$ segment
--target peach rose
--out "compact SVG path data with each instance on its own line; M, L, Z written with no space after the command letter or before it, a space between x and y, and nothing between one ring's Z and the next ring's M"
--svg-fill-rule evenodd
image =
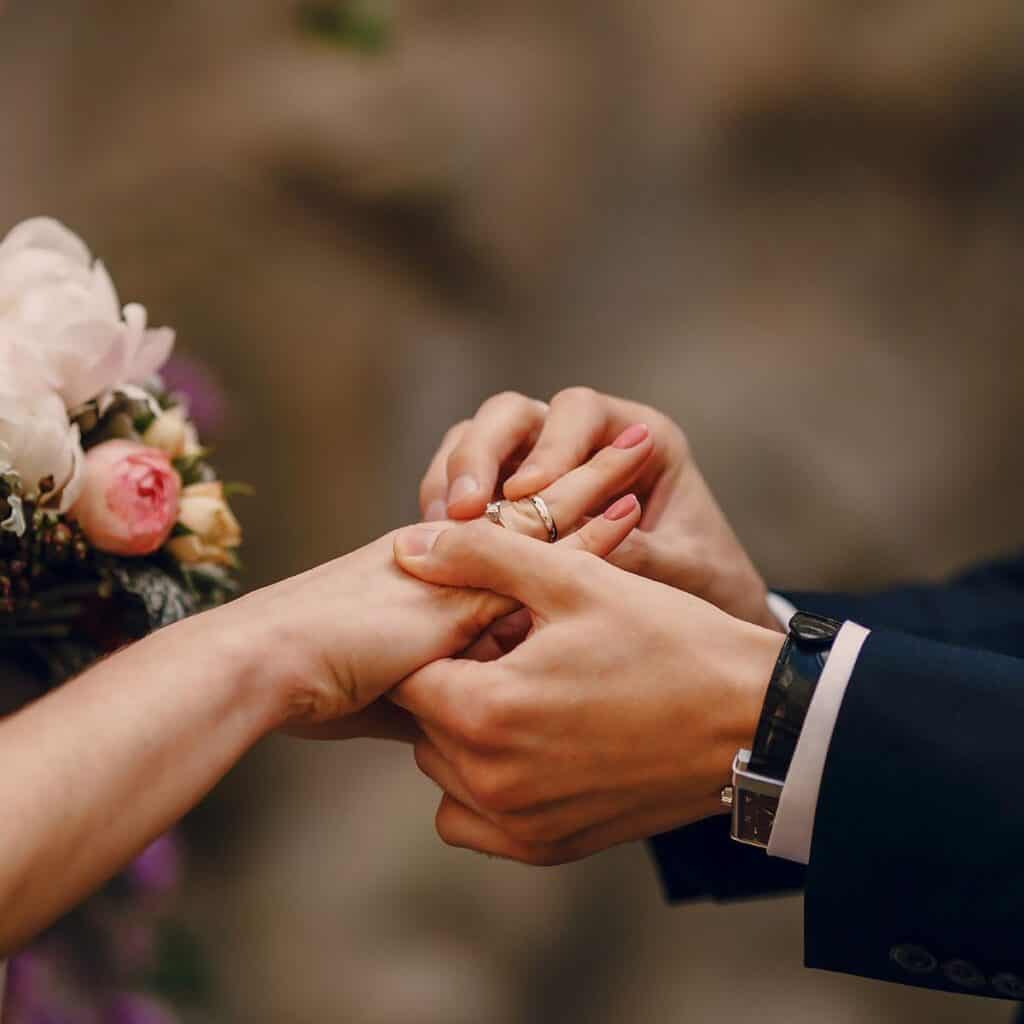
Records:
M169 552L183 564L209 563L224 566L233 565L234 550L242 544L242 530L225 497L223 485L219 480L190 485L183 490L180 501L179 522L190 532L172 539L168 546Z
M142 443L148 446L164 452L172 459L199 454L202 450L195 427L187 418L184 410L181 406L168 409L155 418L142 437Z
M86 453L84 487L72 511L90 543L101 551L122 556L143 556L151 554L163 546L177 520L181 482L165 453L131 441L111 440L95 447Z

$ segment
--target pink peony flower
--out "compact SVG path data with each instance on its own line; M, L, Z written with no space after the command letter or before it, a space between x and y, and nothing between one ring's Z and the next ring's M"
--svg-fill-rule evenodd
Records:
M165 543L177 519L181 481L164 452L129 441L112 439L86 452L85 479L81 494L72 510L89 542L101 551L124 556L144 556L155 552Z

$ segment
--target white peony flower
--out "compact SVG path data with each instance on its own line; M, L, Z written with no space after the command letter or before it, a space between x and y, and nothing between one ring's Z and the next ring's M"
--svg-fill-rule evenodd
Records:
M42 365L35 359L29 347L11 334L0 325L0 400L10 397L21 397L54 392L52 381Z
M133 303L121 310L114 285L101 262L94 261L83 241L55 220L39 217L16 226L0 244L0 330L17 339L17 345L29 350L68 409L74 410L86 402L140 384L159 370L173 349L174 332L168 328L148 329L146 309Z
M62 400L55 392L28 389L19 395L4 390L0 395L0 476L13 472L20 478L22 497L39 498L42 483L46 482L50 488L41 500L63 513L71 508L82 487L84 458L77 425L71 425Z

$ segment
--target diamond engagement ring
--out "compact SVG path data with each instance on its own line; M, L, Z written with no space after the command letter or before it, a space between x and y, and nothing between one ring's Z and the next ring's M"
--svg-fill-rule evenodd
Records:
M506 526L502 517L502 507L505 503L501 501L495 501L488 503L485 513L487 519L496 525L504 528Z

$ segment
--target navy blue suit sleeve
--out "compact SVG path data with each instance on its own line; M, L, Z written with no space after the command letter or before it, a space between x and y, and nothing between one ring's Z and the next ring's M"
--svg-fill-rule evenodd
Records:
M650 843L667 900L678 902L706 898L722 901L750 898L767 894L798 890L804 885L805 866L767 856L764 851L734 842L729 836L729 820L727 815L719 815L653 838Z
M979 566L943 585L903 586L868 594L790 593L786 595L797 608L845 621L851 619L869 628L883 628L956 645L1024 657L1024 556Z
M889 629L943 642L1024 657L1024 557L1003 560L976 568L943 585L903 586L868 594L786 593L796 607L842 620L852 619L872 629ZM739 846L728 838L728 818L721 816L656 837L650 843L666 893L671 900L741 898L801 888L804 878L804 867L768 857L761 851Z
M806 879L805 947L808 966L945 990L1019 999L1024 993L1024 661L986 652L972 651L876 630L865 643L840 710L825 764Z

